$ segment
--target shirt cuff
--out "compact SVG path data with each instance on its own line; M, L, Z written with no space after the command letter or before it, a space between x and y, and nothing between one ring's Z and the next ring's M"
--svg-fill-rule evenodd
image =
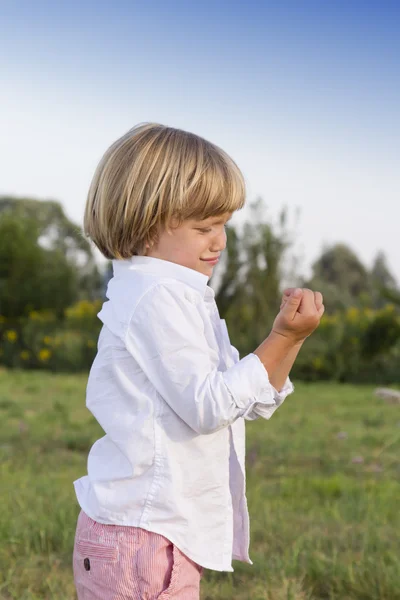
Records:
M274 394L274 398L275 402L278 406L283 403L283 402L289 394L291 394L294 390L294 386L288 376L283 386L279 392L271 385Z
M266 419L270 419L273 414L279 407L290 393L294 391L294 387L288 377L286 381L280 392L279 392L270 384L274 399L274 406L266 406L262 404L258 403L255 404L252 411L245 417L248 420L253 420L259 417Z
M233 366L224 373L226 384L238 407L243 409L242 417L248 420L254 420L260 417L269 419L278 407L282 404L284 400L295 389L289 378L287 378L283 387L279 392L271 385L267 371L257 355L251 353Z
M253 354L249 354L238 362L233 366L223 373L224 379L230 393L238 407L243 409L243 414L252 409L255 403L259 402L268 406L275 406L274 392L269 380L267 372L258 357Z

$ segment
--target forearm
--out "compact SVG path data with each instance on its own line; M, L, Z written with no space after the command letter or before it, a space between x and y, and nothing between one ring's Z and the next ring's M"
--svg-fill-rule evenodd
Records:
M267 371L270 382L277 391L279 392L283 386L289 374L295 360L301 347L303 342L294 342L282 335L272 331L270 334L254 352L258 357Z
M279 392L280 392L289 374L299 352L302 346L302 343L299 343L290 350L286 357L282 361L280 365L276 369L276 370L269 374L269 379L274 388Z

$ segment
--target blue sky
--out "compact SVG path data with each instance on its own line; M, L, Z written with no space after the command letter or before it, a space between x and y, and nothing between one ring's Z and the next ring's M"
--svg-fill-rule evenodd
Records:
M389 265L400 282L398 239L400 212L399 152L400 148L400 8L396 2L246 2L155 2L144 4L132 2L41 2L2 2L0 6L0 162L0 193L59 199L73 220L81 222L88 187L97 163L108 146L136 123L150 120L190 130L222 146L237 161L246 178L249 200L262 194L272 219L285 204L293 214L297 206L302 211L295 235L301 269L305 274L325 243L347 242L368 266L379 248L387 254Z

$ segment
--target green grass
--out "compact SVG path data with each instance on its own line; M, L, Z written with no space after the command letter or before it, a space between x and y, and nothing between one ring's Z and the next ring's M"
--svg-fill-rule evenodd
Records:
M247 461L248 496L252 527L251 555L254 566L236 563L233 575L206 571L202 588L202 600L400 600L400 510L400 406L385 403L374 396L372 387L330 384L298 384L295 392L271 419L247 424ZM87 451L102 431L85 407L85 376L2 371L0 376L0 477L2 496L0 516L0 600L71 600L75 598L71 566L72 547L78 508L71 482L86 473Z

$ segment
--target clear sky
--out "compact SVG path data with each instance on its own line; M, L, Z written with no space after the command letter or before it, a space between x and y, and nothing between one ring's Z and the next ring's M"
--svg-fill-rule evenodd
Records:
M293 216L296 206L302 211L296 232L296 246L305 275L325 243L348 242L368 267L379 248L386 253L391 270L400 282L399 238L400 226L400 6L399 2L359 0L255 2L167 2L104 1L35 2L2 0L0 10L0 193L60 200L70 218L81 224L86 195L95 167L108 145L138 122L153 121L192 131L223 147L236 161L246 177L249 201L261 194L273 219L285 204Z

